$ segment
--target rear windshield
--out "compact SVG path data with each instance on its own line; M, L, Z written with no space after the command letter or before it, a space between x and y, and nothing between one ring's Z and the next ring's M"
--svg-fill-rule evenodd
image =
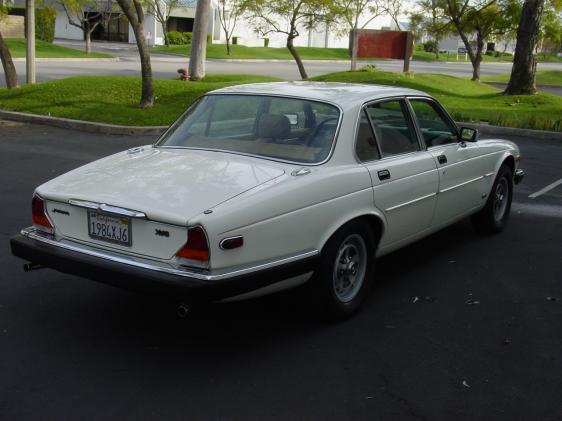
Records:
M331 150L339 120L340 113L337 107L325 103L294 98L227 94L229 95L209 95L202 98L179 119L156 145L167 147L182 147L226 151L302 163L317 163L326 159Z

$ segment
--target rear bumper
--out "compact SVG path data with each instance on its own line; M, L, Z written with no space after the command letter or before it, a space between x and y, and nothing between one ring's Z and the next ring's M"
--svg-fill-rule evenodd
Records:
M514 178L514 182L516 185L520 183L523 179L525 175L525 173L522 169L518 169L515 171Z
M287 279L314 271L318 258L318 252L313 251L248 268L238 268L228 271L213 272L209 271L196 272L186 269L179 269L153 261L115 254L74 243L57 241L31 228L11 238L10 242L12 254L29 262L70 274L131 290L167 294L186 301L212 301L234 296L259 289Z

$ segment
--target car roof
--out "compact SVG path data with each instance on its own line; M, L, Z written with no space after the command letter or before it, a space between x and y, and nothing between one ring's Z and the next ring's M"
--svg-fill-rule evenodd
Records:
M370 84L338 83L332 82L317 82L296 81L292 82L281 82L259 83L231 86L208 92L211 94L233 94L237 93L244 94L287 96L298 97L321 101L327 101L341 106L344 108L356 105L360 105L368 101L395 96L412 95L429 97L430 95L421 91L399 87Z

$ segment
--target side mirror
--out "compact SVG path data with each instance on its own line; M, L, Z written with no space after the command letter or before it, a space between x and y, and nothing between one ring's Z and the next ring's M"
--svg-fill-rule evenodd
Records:
M478 139L478 131L475 129L467 127L462 127L460 130L460 141L476 142Z

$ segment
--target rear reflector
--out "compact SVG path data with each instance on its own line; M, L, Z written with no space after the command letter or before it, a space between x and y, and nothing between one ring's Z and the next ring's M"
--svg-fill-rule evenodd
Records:
M54 228L49 219L46 213L44 200L37 196L33 196L32 201L32 220L34 225L40 228L46 228L50 232L52 232Z
M226 238L221 241L219 245L221 249L226 250L234 249L243 246L244 242L244 240L242 236L238 236L236 237Z
M209 249L205 231L200 227L195 227L188 230L188 241L176 254L176 256L181 258L203 262L207 262L209 259Z

